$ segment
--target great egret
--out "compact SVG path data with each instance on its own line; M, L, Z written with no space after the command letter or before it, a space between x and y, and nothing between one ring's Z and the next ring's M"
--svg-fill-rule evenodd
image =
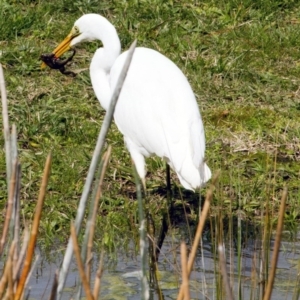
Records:
M135 52L114 113L114 118L118 128L123 135L125 143L134 162L139 175L145 186L145 157L156 155L164 159L176 173L184 188L193 190L204 185L211 178L211 172L205 161L205 141L204 130L201 117L193 91L187 79L180 69L168 58L156 51L148 48L138 47ZM106 111L109 106L111 96L127 55L126 51L121 54L121 44L115 28L106 18L97 14L85 14L76 21L70 33L58 46L53 52L58 57L75 45L85 41L100 40L104 46L96 50L90 65L90 75L94 91L100 103Z

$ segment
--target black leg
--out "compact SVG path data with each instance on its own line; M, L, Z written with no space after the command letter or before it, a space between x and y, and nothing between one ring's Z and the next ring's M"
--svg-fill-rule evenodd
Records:
M150 286L151 288L155 288L158 286L157 277L157 268L156 261L157 263L156 257L156 253L155 248L156 250L155 235L155 226L154 221L151 214L147 212L147 230L149 246L148 250L149 254L149 260Z
M171 196L171 183L170 172L170 168L169 164L166 164L166 176L167 192L167 196L168 202Z
M172 198L171 187L170 171L170 167L167 163L166 166L166 173L167 193L167 206L168 206L167 210L168 211L163 214L162 222L156 248L156 254L155 256L157 262L163 242L168 231L169 226L172 212L173 210Z
M163 300L165 298L164 297L160 288L157 277L158 272L157 267L156 251L155 232L155 226L154 221L151 215L152 214L147 213L147 230L149 246L148 250L149 252L149 278L150 288L155 291L157 295L159 300ZM153 296L152 299L154 299Z

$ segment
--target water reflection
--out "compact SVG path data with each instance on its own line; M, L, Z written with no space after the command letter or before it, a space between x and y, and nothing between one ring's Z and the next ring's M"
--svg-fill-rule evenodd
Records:
M106 261L105 268L101 282L101 299L141 299L139 276L140 264L139 257L136 257L134 247L127 254L118 253L118 261ZM191 295L192 299L205 299L204 292L208 295L209 299L218 299L216 292L216 286L220 279L218 262L215 255L215 247L217 236L216 230L211 230L211 224L213 228L219 228L217 223L212 222L208 225L203 237L203 251L204 259L201 258L201 251L199 251L191 277L190 284ZM274 289L272 295L272 299L298 299L293 297L297 292L298 287L297 282L300 265L300 235L294 235L292 242L290 232L285 232L279 257ZM189 240L186 226L183 224L170 231L164 243L158 265L159 271L159 283L165 299L176 299L180 282L180 250L179 246L182 239ZM254 225L243 223L243 241L241 267L242 272L241 281L243 299L259 299L258 290L260 283L257 277L257 283L253 284L253 277L258 276L261 265L262 242L260 230ZM54 275L59 266L62 256L58 253L54 252L49 255L52 259L41 258L38 262L29 283L30 291L30 299L48 299ZM230 239L230 234L223 227L223 233L226 249L227 269L234 287L234 294L237 295L238 269L237 246L236 235ZM69 299L75 295L78 279L77 266L73 262L66 284L65 290L62 299ZM98 257L93 265L93 277L96 272ZM157 295L152 290L152 299L158 299ZM273 255L270 250L268 260ZM232 232L236 232L235 223ZM271 239L271 249L274 243Z

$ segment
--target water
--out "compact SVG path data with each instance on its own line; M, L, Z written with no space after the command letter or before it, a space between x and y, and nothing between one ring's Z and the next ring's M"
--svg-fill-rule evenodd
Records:
M118 254L118 260L113 263L107 260L105 263L105 270L102 276L101 283L101 294L100 299L141 299L139 275L140 265L139 257L135 255L134 250L125 253ZM282 242L281 249L279 256L275 281L275 285L271 299L292 299L295 292L297 278L300 268L300 237L299 233L291 242L289 239L289 233L287 232ZM184 227L172 231L172 236L168 236L165 241L158 266L159 270L159 284L165 299L176 299L178 294L178 289L180 282L180 242L183 236ZM195 268L191 275L190 284L191 295L192 299L204 299L203 293L204 289L204 281L205 279L206 289L209 299L217 299L215 286L218 279L217 273L219 269L218 263L214 257L212 249L212 243L209 235L204 235L203 245L204 263L203 267L200 251L195 262ZM29 282L30 292L30 299L48 299L55 272L59 267L62 256L54 252L49 255L53 259L40 258L37 264ZM250 278L253 278L253 269L259 270L260 241L251 237L245 241L243 246L242 273L242 299L259 299L258 295L254 296L258 289L253 288L253 283ZM237 255L236 250L232 245L231 252L227 242L226 248L227 266L227 270L234 282L234 295L237 295L238 286ZM70 299L76 292L78 280L77 266L73 261L62 299ZM93 279L97 268L97 260L95 259L93 266ZM152 292L152 299L158 299L154 290ZM230 256L233 263L230 264ZM273 240L270 245L273 246Z

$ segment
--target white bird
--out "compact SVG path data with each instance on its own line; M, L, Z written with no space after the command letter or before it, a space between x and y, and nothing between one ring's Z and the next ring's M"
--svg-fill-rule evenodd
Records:
M159 52L148 48L138 47L135 52L114 113L114 119L118 128L123 135L125 143L135 164L138 173L144 184L146 175L145 162L145 157L156 155L164 159L176 173L184 188L193 190L204 185L211 178L211 172L205 161L205 138L203 124L197 103L191 87L187 79L180 69L170 60ZM58 46L53 52L58 57L75 45L85 41L100 40L104 46L96 51L92 59L90 67L90 75L94 91L102 107L107 110L109 106L112 94L127 55L126 51L121 54L121 44L115 28L106 18L97 14L85 14L76 21L70 33Z

